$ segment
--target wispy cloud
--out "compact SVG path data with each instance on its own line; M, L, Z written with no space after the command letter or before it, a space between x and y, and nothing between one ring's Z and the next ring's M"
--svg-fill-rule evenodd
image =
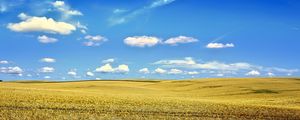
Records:
M119 15L111 17L108 21L109 21L110 25L116 25L125 23L131 20L132 19L133 19L139 15L140 15L152 9L156 9L155 8L167 5L175 1L176 0L156 0L154 1L150 4L142 7L138 9L132 11L126 14ZM119 11L122 9L116 9L115 8L114 13L125 12L127 11Z
M210 43L208 44L207 44L206 48L216 49L225 48L230 48L234 47L234 44L232 43L222 44L224 43Z
M60 12L61 12L62 16L62 19L67 19L71 17L72 16L81 16L83 15L80 11L71 9L70 5L67 4L63 1L56 1L50 4L52 4L52 5L55 9L56 10Z
M13 7L15 7L23 4L24 0L0 0L0 13L6 12L13 9Z
M105 37L100 35L91 36L93 35L87 35L83 38L88 41L83 42L84 47L85 46L90 46L88 47L95 46L99 46L104 42L108 41L109 40Z

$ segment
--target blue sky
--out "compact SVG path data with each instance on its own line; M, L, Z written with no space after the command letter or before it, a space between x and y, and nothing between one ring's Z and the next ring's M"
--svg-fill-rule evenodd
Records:
M35 0L0 0L0 79L9 80L34 80L39 79L62 80L87 79L124 79L133 78L156 79L178 79L222 77L298 77L300 73L299 55L300 47L300 1L296 0L177 0L130 0L126 1L116 0L95 0L83 1L79 0L73 1L67 0L63 1L47 0L43 1Z

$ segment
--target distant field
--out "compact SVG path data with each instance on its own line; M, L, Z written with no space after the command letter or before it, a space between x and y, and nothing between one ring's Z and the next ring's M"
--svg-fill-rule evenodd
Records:
M161 81L157 80L141 81L137 80L117 81L107 81L103 80L95 81L59 82L23 81L21 82L0 82L0 120L13 119L21 120L24 119L32 120L59 119L159 119L217 119L215 118L224 119L296 119L300 120L300 79L284 78L267 78L227 79L212 79Z

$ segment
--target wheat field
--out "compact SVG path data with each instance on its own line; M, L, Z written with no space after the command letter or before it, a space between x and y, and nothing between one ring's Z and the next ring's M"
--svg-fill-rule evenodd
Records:
M183 119L191 120L194 119L292 119L300 119L300 79L292 78L222 78L218 79L204 79L182 80L99 80L63 82L45 81L28 81L0 82L0 120L28 120L55 119L59 120L70 119L88 119L92 120L105 119Z

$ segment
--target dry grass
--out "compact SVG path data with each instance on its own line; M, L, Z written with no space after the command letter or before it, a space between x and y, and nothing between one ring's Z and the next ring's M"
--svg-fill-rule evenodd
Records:
M0 120L13 119L31 119L90 119L160 119L212 119L300 119L300 79L268 78L254 78L252 79L209 79L191 80L169 81L141 81L137 80L117 81L101 81L57 82L25 81L27 82L0 82Z

